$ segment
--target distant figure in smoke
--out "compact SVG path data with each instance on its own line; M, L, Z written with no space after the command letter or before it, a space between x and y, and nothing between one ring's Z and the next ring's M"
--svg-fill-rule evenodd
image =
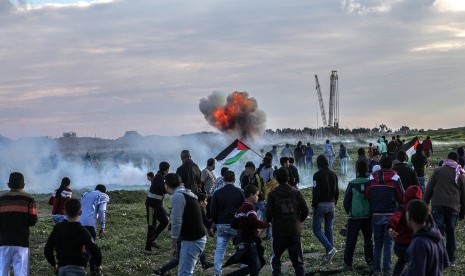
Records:
M307 146L306 146L304 151L305 155L306 163L305 161L306 167L307 169L312 168L313 170L313 159L314 153L313 149L310 144L311 143L307 143Z
M200 191L201 177L201 172L197 164L194 163L191 157L189 150L183 150L181 153L181 159L183 163L180 167L178 167L176 172L181 178L182 183L183 183L185 188L190 190L194 193L198 193Z
M52 219L56 224L61 222L66 219L65 206L66 202L70 199L72 195L72 191L70 188L71 182L68 177L64 177L61 182L60 187L53 193L48 202L48 204L52 206Z
M155 241L159 234L167 227L168 223L168 219L163 208L163 204L164 196L167 192L165 186L165 176L169 173L170 164L167 162L161 162L159 165L159 170L156 175L150 174L152 175L147 174L147 178L150 178L151 184L149 192L148 192L145 204L146 206L146 213L148 226L146 243L145 248L145 255L152 255L152 246L159 248Z
M294 150L294 154L295 162L298 167L301 167L304 163L304 156L303 149L301 141L299 141Z
M292 150L290 149L290 145L287 143L283 149L281 151L281 157L292 157L294 156Z
M329 166L332 167L333 163L334 156L335 152L332 145L331 145L329 140L326 140L326 143L325 143L323 152L329 163Z
M236 91L227 96L226 103L223 96L216 92L207 97L200 100L199 107L200 110L204 115L209 124L226 133L238 136L242 138L254 137L263 134L265 129L266 116L264 112L258 109L257 101L253 98L250 98L248 92L238 92Z
M38 220L36 207L34 198L29 194L24 192L25 183L23 174L16 172L10 174L8 185L10 190L0 196L0 262L0 275L9 275L10 268L13 266L14 275L29 275L29 245L30 227L35 225Z

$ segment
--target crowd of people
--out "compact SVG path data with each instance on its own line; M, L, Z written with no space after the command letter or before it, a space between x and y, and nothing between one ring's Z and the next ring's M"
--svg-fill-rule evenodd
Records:
M343 251L344 271L352 271L358 235L362 231L364 257L367 267L373 275L442 275L445 268L456 265L456 222L465 217L465 172L462 167L465 160L463 147L449 154L434 171L425 186L425 167L428 163L428 154L434 154L430 137L416 147L416 153L409 157L402 147L403 141L394 136L386 145L386 137L379 138L377 147L370 143L367 156L364 148L358 148L355 166L356 178L350 180L344 194L340 194L338 175L332 169L335 152L329 140L323 145L323 151L315 160L317 171L313 174L312 198L308 201L298 188L300 181L298 168L313 168L314 150L308 142L306 147L300 141L293 151L286 143L278 161L277 147L266 153L260 165L247 161L239 177L228 167L221 168L221 176L215 177L215 159L209 158L203 170L194 162L188 150L183 150L180 155L182 164L171 174L169 162L160 162L158 173L147 172L147 180L151 183L146 200L147 233L144 252L148 257L161 247L157 242L159 235L168 227L171 236L170 261L153 271L157 275L163 275L178 266L178 275L193 275L198 259L203 269L213 268L214 275L223 275L223 268L236 264L242 265L229 275L259 275L268 258L273 275L282 275L281 260L284 251L288 251L295 275L305 275L305 269L302 242L304 223L308 218L312 218L311 231L323 247L323 263L330 263L338 251ZM95 190L83 194L80 200L72 198L71 180L64 176L59 187L50 198L49 203L52 207L52 220L55 224L44 247L44 254L56 275L85 275L88 266L92 275L100 275L102 268L102 254L95 240L105 235L107 205L110 199L103 184L96 185ZM0 196L0 275L8 275L12 266L15 275L28 275L29 259L29 228L37 223L37 209L33 197L24 191L24 176L18 172L12 172L8 184L10 191ZM333 231L337 203L342 199L348 222L341 233L345 236L345 248L336 248ZM337 157L341 163L341 175L346 175L349 155L345 146L341 143ZM208 235L216 240L213 262L207 261L205 250ZM164 206L165 194L170 194L171 213ZM270 241L270 256L265 256L263 240ZM230 245L235 253L225 261L225 254ZM391 261L393 251L397 260L393 268ZM279 161L280 167L272 166Z

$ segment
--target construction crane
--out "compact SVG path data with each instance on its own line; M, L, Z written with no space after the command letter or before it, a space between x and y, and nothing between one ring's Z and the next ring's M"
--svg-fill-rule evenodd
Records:
M327 125L326 117L323 100L322 95L318 78L318 77L315 73L316 89L318 97L321 114L323 123L323 126L326 127Z

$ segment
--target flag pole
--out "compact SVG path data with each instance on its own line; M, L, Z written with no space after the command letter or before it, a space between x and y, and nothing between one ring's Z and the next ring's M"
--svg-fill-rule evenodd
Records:
M252 152L256 154L261 158L263 159L265 157L263 156L254 150L243 142L239 140L239 141L248 147Z

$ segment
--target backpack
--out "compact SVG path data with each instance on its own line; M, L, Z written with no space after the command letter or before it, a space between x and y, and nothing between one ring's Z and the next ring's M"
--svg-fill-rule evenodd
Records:
M359 190L353 187L352 188L352 196L351 209L349 215L352 219L353 218L371 217L370 206L369 200L365 198L365 191L368 185L368 182L365 183L360 183L360 185L361 189Z

